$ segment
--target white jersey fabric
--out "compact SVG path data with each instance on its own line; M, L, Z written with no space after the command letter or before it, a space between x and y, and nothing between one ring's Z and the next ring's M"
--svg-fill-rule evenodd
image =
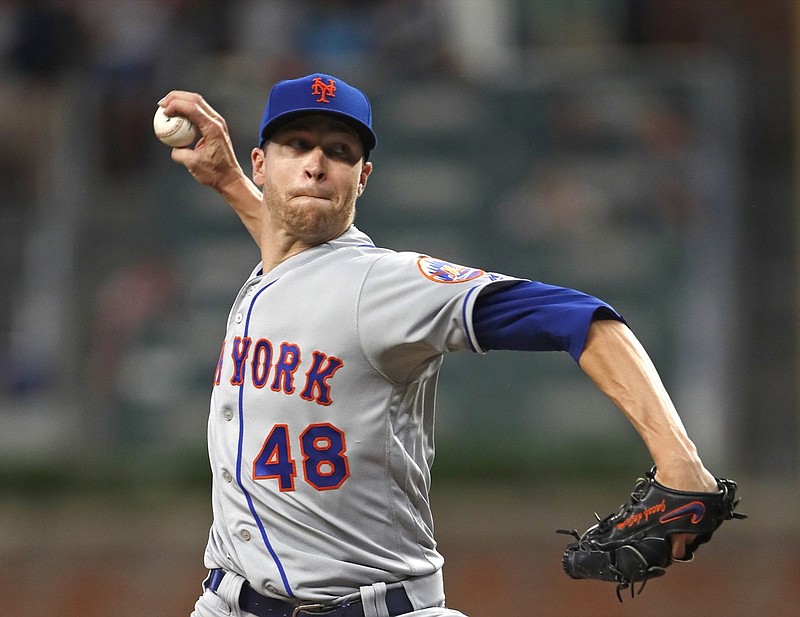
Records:
M204 561L208 568L222 568L245 577L256 591L265 595L325 602L356 593L360 586L437 574L444 562L435 545L429 500L430 470L434 453L434 399L438 372L444 352L480 350L471 326L472 307L482 287L520 280L423 256L375 247L367 236L352 226L342 237L294 256L264 275L259 265L243 286L230 313L211 398L208 439L213 479L213 523Z

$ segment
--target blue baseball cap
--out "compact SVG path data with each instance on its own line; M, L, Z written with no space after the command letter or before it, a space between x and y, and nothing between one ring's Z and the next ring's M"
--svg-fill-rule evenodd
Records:
M269 136L284 124L299 116L310 114L330 115L350 125L358 134L364 146L365 159L377 143L377 138L372 128L372 115L370 102L363 92L339 79L328 74L316 73L299 78L281 81L275 84L271 90L260 126L259 147L263 146Z

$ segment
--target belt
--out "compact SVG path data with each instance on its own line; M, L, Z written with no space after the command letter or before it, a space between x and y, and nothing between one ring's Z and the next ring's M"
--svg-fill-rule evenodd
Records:
M309 616L330 617L365 617L362 602L358 599L335 605L316 603L297 605L281 600L261 595L252 588L246 580L242 586L239 598L239 609L260 617L301 617L305 615ZM385 600L388 611L390 617L397 617L413 611L413 607L403 587L387 589ZM226 572L221 569L212 569L203 584L204 587L216 593Z

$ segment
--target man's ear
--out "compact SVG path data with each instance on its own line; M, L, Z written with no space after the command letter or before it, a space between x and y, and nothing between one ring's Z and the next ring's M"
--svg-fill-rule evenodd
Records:
M264 186L265 180L264 176L265 170L265 160L264 151L259 148L254 148L251 153L252 171L252 178L254 183L260 188Z
M374 165L370 162L365 162L362 168L359 180L358 187L358 196L361 196L367 184L368 178L371 173Z

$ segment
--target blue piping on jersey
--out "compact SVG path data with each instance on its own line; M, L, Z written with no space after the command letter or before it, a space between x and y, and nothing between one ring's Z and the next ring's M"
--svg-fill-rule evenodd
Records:
M243 407L244 381L239 387L238 405L239 419L239 431L236 478L238 484L244 495L251 513L259 529L262 539L280 574L285 591L289 597L295 597L287 578L285 570L271 544L263 522L256 512L252 497L243 485L241 475L242 463L244 428ZM278 280L278 278L267 285L254 296L248 309L244 330L244 337L248 336L249 324L254 304L261 293Z
M470 296L481 286L475 286L468 291L462 305L462 320L464 324L464 327L467 333L467 340L469 344L471 352L476 352L478 351L472 341L473 334L468 324L467 317L467 307L469 300Z

